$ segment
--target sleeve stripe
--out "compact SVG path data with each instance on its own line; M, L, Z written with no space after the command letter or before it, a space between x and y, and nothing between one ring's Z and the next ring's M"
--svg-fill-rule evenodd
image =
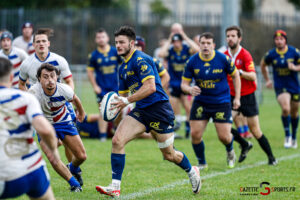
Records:
M43 114L39 113L35 113L37 114L33 114L32 117L33 118L37 117L35 116L41 116L39 115L43 116Z
M234 70L230 75L231 76L232 76L236 73L237 69L236 66Z
M122 90L124 91L119 90L119 92L118 90L119 94L124 94L129 92L129 90Z
M155 76L151 75L148 76L141 80L143 81L141 81L142 83L149 79L154 78L155 80Z
M25 80L20 76L19 75L19 79L24 82L26 82L26 80Z
M88 66L87 65L87 69L90 70L94 71L94 67Z
M182 79L187 81L191 81L192 79L191 78L187 78L183 76L182 75Z
M166 73L166 69L165 69L159 73L159 76L161 76Z
M63 78L65 80L73 76L72 75L71 73L70 75Z

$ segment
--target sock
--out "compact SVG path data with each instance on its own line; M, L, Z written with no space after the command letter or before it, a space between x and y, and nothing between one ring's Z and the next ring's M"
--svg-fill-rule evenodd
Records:
M190 133L190 126L189 121L185 121L185 136L188 137L189 137Z
M119 154L111 153L111 159L112 175L112 179L114 179L121 180L123 171L125 166L125 154Z
M177 165L187 172L190 172L192 168L191 164L190 163L190 162L186 156L182 151L181 153L183 154L183 158L181 162L178 164L176 162L176 166Z
M100 131L100 140L102 138L106 138L107 137L107 133L101 133Z
M194 151L198 160L198 163L201 164L206 164L205 153L205 145L203 140L198 144L192 144Z
M71 173L74 174L76 174L81 171L80 168L81 167L76 166L75 167L72 163L72 161L69 165Z
M299 116L295 117L297 118L291 118L292 132L292 139L295 140L296 140L297 129L298 129Z
M72 176L68 182L71 187L73 186L78 187L80 187L80 185L78 181Z
M237 129L238 132L241 136L244 132L244 130L243 126L239 126Z
M116 179L112 179L112 183L113 187L117 190L120 190L121 182L121 181Z
M270 159L271 156L272 158L275 156L273 156L271 148L267 138L263 135L262 134L261 138L257 139L261 147Z
M240 144L242 148L246 147L248 146L248 142L240 136L240 135L236 129L232 128L231 127L231 132L234 137L234 140Z
M284 117L286 116L281 116L282 121L284 128L286 138L287 137L291 136L290 135L290 130L289 125L290 127L291 118L289 114L288 116Z
M225 145L227 153L228 152L230 152L233 148L233 144L234 136L232 136L232 141L228 144Z
M248 125L244 125L243 128L243 132L246 133L247 133L249 129Z

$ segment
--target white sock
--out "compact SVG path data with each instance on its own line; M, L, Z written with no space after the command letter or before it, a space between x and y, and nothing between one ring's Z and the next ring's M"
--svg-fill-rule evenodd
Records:
M121 180L113 179L112 180L112 185L116 190L120 190L121 182Z

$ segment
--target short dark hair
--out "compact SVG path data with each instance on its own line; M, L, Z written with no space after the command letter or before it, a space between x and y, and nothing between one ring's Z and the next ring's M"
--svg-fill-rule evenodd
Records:
M42 64L39 68L37 72L36 78L40 81L41 74L44 69L51 72L54 71L55 71L56 75L59 76L60 74L60 70L54 66L48 63L43 63L45 64Z
M107 33L105 29L101 27L98 29L97 28L96 35L98 33L102 33L103 32Z
M237 35L239 39L242 35L242 29L240 27L236 26L232 26L228 27L225 31L226 34L228 31L232 31L233 30L237 31Z
M48 39L50 38L48 37L52 37L54 33L53 29L47 28L41 28L39 29L34 33L33 38L33 42L35 42L35 36L38 35L44 34L47 35Z
M12 70L12 62L11 64L10 60L6 59L7 58L0 57L0 79L4 78L10 74Z
M201 38L205 37L204 38L208 39L212 39L214 43L214 37L213 33L209 32L205 32L201 34L199 40L200 42Z
M123 35L127 36L130 40L134 40L134 41L136 40L136 36L135 31L132 27L128 26L121 26L116 32L115 30L114 36L116 37L122 35Z

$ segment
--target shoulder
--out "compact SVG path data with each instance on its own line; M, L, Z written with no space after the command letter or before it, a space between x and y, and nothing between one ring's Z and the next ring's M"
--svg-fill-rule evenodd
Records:
M36 96L40 95L40 94L42 90L42 88L39 82L36 83L29 88L28 92Z
M73 89L68 85L64 83L57 82L57 89L61 91L63 91L69 93L74 93Z
M249 51L244 48L243 47L240 53L240 54L242 57L243 58L248 59L246 58L251 58L252 60L252 56Z
M18 42L23 40L22 35L21 35L17 37L13 40L13 43Z
M19 55L25 56L24 55L27 57L28 57L26 52L22 49L17 47L13 47L13 51L14 51Z
M31 64L32 64L33 61L36 60L35 53L29 56L22 62L21 67L22 68L29 66Z
M223 60L226 61L230 60L230 57L229 56L224 54L225 53L218 52L220 51L215 50L215 58L217 59L221 59L223 62Z
M50 54L49 58L51 59L55 59L59 61L66 61L66 59L64 57L53 52L50 52Z

